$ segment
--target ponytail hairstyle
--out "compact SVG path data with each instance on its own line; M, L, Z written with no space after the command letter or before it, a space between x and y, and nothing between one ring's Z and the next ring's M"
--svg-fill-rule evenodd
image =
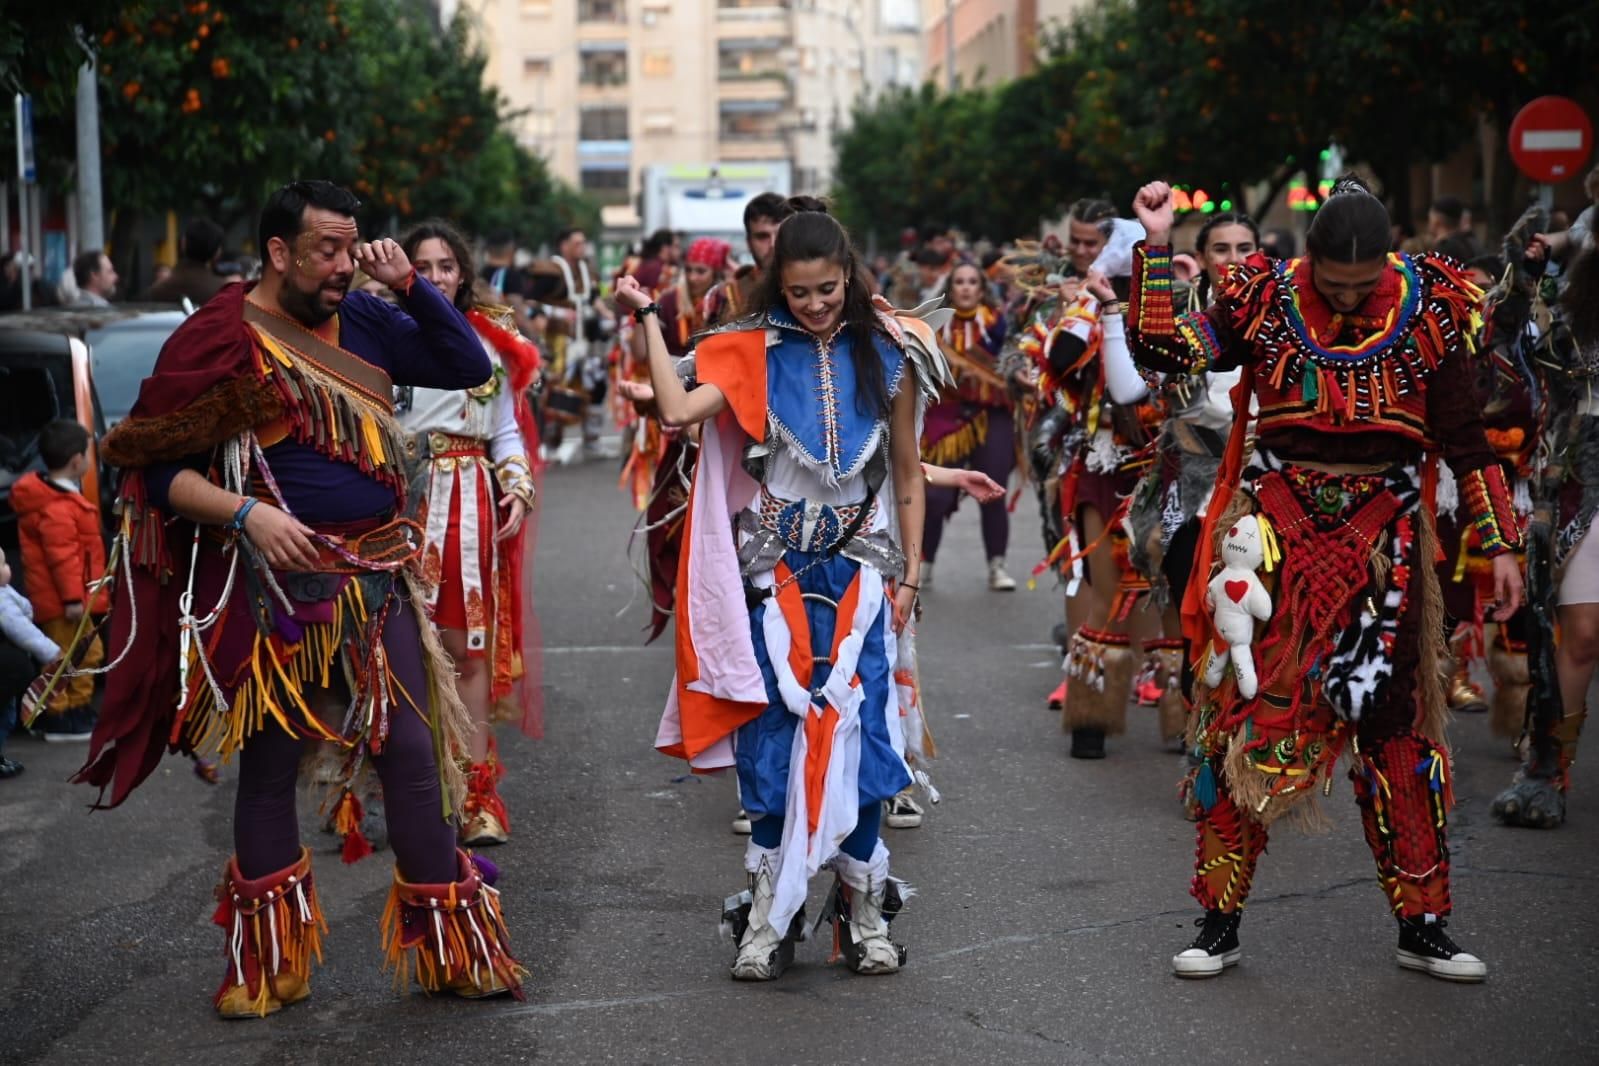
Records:
M1253 236L1258 250L1261 242L1261 233L1258 223L1246 213L1235 211L1220 211L1207 216L1195 238L1195 252L1202 257L1206 256L1206 245L1209 237L1214 230L1225 225L1240 225L1249 229ZM1202 270L1195 284L1198 298L1201 306L1208 306L1212 287L1208 270Z
M430 219L418 224L403 235L400 244L408 259L414 260L420 244L430 239L440 239L450 248L452 255L456 258L460 279L453 302L456 308L463 313L472 309L476 301L474 293L476 278L472 245L453 225L440 219Z
M1359 178L1347 173L1335 183L1329 196L1317 211L1306 235L1306 247L1311 257L1346 264L1369 262L1386 257L1392 246L1391 220L1384 205Z
M841 322L851 337L851 353L857 380L857 407L862 413L876 417L887 417L892 409L881 360L877 354L875 337L879 329L865 270L843 227L826 210L825 202L813 197L794 197L786 203L794 212L781 223L775 240L771 263L766 271L758 297L758 305L767 312L788 308L783 281L784 267L791 263L825 260L841 268L846 280Z

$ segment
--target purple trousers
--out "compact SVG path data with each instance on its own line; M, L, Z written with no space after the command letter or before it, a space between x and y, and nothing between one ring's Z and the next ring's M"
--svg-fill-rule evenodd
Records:
M1015 432L1013 411L1009 408L988 408L988 431L985 439L962 464L963 468L979 470L1004 487L1015 467ZM926 562L934 562L942 539L945 524L957 510L961 496L957 489L929 486L925 490L926 506L923 539L923 557ZM1006 496L980 506L981 525L986 559L1003 558L1008 549L1009 519Z
M381 754L371 758L381 783L390 844L402 877L408 882L436 884L454 881L458 875L455 825L445 819L432 730L423 717L402 698L399 707L390 709L389 733ZM301 851L295 792L303 744L269 719L243 746L235 805L234 842L241 874L248 879L264 877L296 862ZM428 685L416 616L408 604L395 600L384 626L383 642L390 667L401 687L425 706ZM346 689L341 678L334 688Z

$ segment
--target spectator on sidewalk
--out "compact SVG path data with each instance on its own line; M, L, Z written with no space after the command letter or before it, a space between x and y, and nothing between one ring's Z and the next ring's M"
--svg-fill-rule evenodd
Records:
M214 269L221 253L225 236L221 227L207 218L195 217L187 221L179 240L179 261L165 279L155 282L143 296L149 302L180 303L186 298L197 307L204 304L227 283Z
M4 552L0 548L0 779L13 777L23 771L23 765L8 758L4 754L5 743L16 724L17 702L46 664L54 662L60 655L60 647L34 624L32 606L26 598L11 585L12 573Z
M97 506L82 494L79 483L89 469L90 433L74 420L60 419L48 423L40 433L39 452L47 468L45 476L33 471L15 481L10 499L18 517L19 540L28 593L39 628L63 649L70 644L86 612L94 616L108 611L108 596L99 583L105 572L105 552ZM45 740L54 742L89 740L95 721L93 676L87 675L67 679L52 693L40 721ZM78 667L94 668L101 663L104 653L98 637L92 637L87 650L76 657Z
M109 307L118 285L119 277L108 256L101 249L93 249L82 253L73 260L72 273L76 284L77 294L70 305L77 307Z

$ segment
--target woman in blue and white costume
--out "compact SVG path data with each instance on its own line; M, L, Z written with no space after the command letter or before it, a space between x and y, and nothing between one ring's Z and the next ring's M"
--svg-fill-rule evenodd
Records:
M937 348L933 323L875 307L844 228L823 212L803 209L783 223L754 313L699 339L686 389L669 357L648 294L626 277L617 284L617 300L643 323L656 406L667 425L704 424L678 579L677 671L656 744L702 771L735 765L753 833L745 856L751 899L728 914L740 946L731 974L738 980L773 980L791 960L809 877L826 864L839 876L832 907L845 961L858 974L894 973L903 961L886 925L902 899L879 834L882 804L911 783L895 668L905 668L900 638L917 598L924 501L917 432L920 412L950 378Z

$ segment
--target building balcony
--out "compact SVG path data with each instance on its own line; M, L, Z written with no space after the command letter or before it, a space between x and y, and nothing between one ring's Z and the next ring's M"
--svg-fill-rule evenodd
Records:
M743 137L731 138L724 136L719 140L719 159L730 162L776 161L789 160L791 153L787 140L781 136L763 137Z
M790 12L786 6L773 0L760 3L738 4L723 4L717 7L716 33L719 38L756 36L789 38L791 31Z
M739 101L780 102L789 100L792 90L787 74L777 73L754 75L735 75L730 77L724 73L718 77L718 98L719 102Z

